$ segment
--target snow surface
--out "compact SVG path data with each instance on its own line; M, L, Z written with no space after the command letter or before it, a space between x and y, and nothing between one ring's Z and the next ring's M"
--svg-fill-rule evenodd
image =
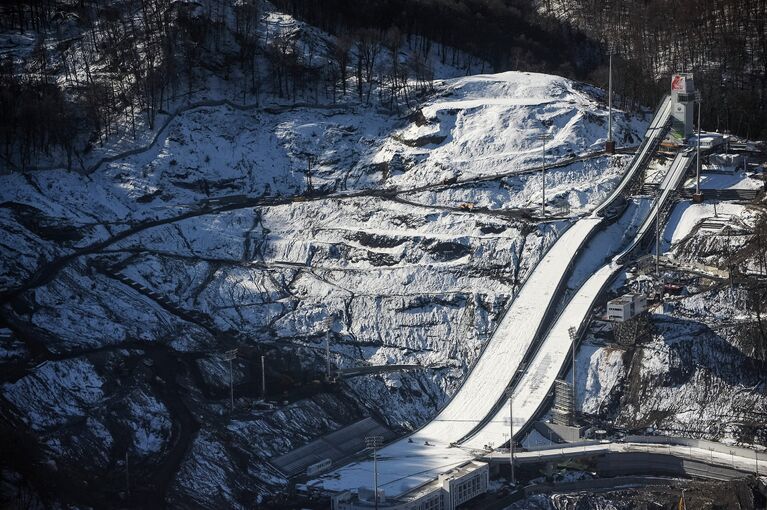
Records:
M646 159L651 153L655 144L663 133L671 113L671 97L667 95L664 98L657 112L645 133L643 141L627 170L626 176L632 176L646 163ZM600 206L596 208L592 215L596 216L606 208L614 199L623 194L631 182L631 179L624 179L606 199Z
M690 160L681 153L672 165L661 186L662 193L651 209L644 216L631 214L631 218L635 225L642 225L626 249L590 276L573 297L560 315L528 366L513 395L514 421L522 426L536 414L562 368L572 344L569 334L569 328L575 328L578 332L588 320L597 298L616 273L621 267L620 258L634 247L662 208L669 194L679 183ZM467 444L476 447L487 443L490 438L498 436L505 425L507 429L510 417L507 404L496 415L490 423ZM590 244L584 254L585 258L596 258L605 253L603 246ZM613 234L614 238L621 239L618 235Z
M759 190L764 189L765 184L763 180L755 179L742 171L734 171L730 173L709 173L702 170L700 178L700 188L704 190ZM695 188L695 178L693 177L684 184L686 188Z
M533 359L528 365L513 394L514 429L515 433L535 416L554 383L571 349L572 344L568 329L572 327L579 329L591 312L596 298L615 272L615 267L609 263L595 273L581 288L557 320ZM507 401L489 423L464 444L469 447L480 448L484 445L497 440L509 428L510 410Z
M569 266L562 261L569 261L580 248L584 241L601 220L587 217L577 222L566 231L538 264L511 305L464 383L445 408L428 424L413 434L381 449L378 462L379 486L399 494L435 477L439 473L472 458L471 452L451 445L469 433L502 397L507 384L536 336L538 326L551 305ZM351 464L315 481L314 485L321 484L324 489L336 491L364 485L369 482L371 469L370 460Z
M732 221L733 217L743 217L747 208L739 204L724 202L707 202L698 204L690 202L681 202L675 206L670 215L662 234L662 252L668 252L676 244L687 238L700 223L708 219L715 219L723 225Z
M99 404L104 396L102 378L96 373L92 364L82 359L73 359L54 362L50 361L43 363L34 369L31 375L18 380L14 383L8 383L3 386L3 393L8 400L25 413L23 419L34 429L39 431L61 426L86 415L90 407Z
M625 172L630 156L599 156L585 160L578 160L559 168L546 168L546 197L547 211L557 215L578 215L589 212L613 190ZM403 198L420 204L459 207L469 203L476 209L488 209L492 211L500 211L521 209L539 209L542 198L541 171L514 174L487 181L473 181L444 188L439 188L403 194Z
M365 110L325 109L319 122L317 112L301 109L272 112L242 112L226 107L204 107L176 117L154 149L106 165L89 177L56 170L3 176L0 199L10 207L3 208L3 286L13 288L54 259L104 241L112 243L94 253L121 265L120 273L148 289L143 294L92 268L85 256L65 265L53 279L27 293L37 309L24 319L47 334L43 338L51 352L65 353L77 349L117 348L127 341L161 342L176 350L205 351L215 348L214 337L197 324L173 315L146 293L158 293L178 307L208 313L218 329L242 332L254 342L281 340L310 362L321 351L318 325L327 317L333 317L332 355L337 366L392 362L419 362L436 370L389 377L351 379L346 386L366 407L386 410L386 418L401 426L416 427L446 401L480 351L499 312L567 223L556 222L531 228L502 216L403 203L378 197L338 197L254 207L237 200L296 193L306 189L306 153L318 155L314 186L337 182L350 189L359 173L368 176L358 182L380 186L383 173L364 156L390 140L392 118ZM68 393L66 383L50 380L51 391L19 396L36 378L31 374L3 388L3 394L26 414L31 427L41 428L93 410L68 409L50 404ZM150 457L168 448L168 429L162 404L148 395L127 404L133 452ZM223 454L214 425L204 425L205 440L184 458L176 491L210 501L214 493L185 479L200 474L219 479L219 461L205 457ZM22 222L15 208L33 207L34 215L57 228L70 228L82 236L67 243L44 237ZM596 196L603 195L618 169L607 158L596 160L588 171L558 172L565 184L602 179L599 167L612 167ZM503 331L520 346L493 345L510 361L520 358L532 333L505 326ZM536 281L548 290L541 302L549 302L562 275L540 273ZM565 234L561 257L569 258L568 240L588 232L595 220L587 220ZM434 185L427 172L417 172L401 188ZM326 431L317 429L305 412L294 417L308 432L304 439ZM97 450L81 448L108 464L108 441L105 435ZM299 437L298 431L279 429L265 434L259 425L260 438ZM483 84L527 79L523 73L512 73L495 80L485 77ZM58 458L73 456L72 443L57 442ZM279 454L297 445L287 440L274 442L280 447L263 455ZM445 460L428 450L435 473L444 469ZM231 211L205 211L212 204L233 204ZM448 462L461 462L466 456L452 448ZM528 311L541 315L544 310L531 307L516 312L524 320ZM497 395L488 397L477 409L489 409ZM274 483L262 468L253 476ZM474 132L462 132L457 143L470 140ZM132 226L136 233L111 241ZM518 126L519 138L533 135ZM553 250L541 267L550 267ZM481 109L471 112L477 121L483 114ZM94 423L94 434L104 428Z
M438 81L421 114L401 119L363 104L309 106L277 105L275 97L262 97L265 107L198 106L173 117L167 127L137 141L126 131L85 157L87 164L158 137L150 148L105 164L88 177L58 169L0 176L0 291L12 291L62 257L84 250L19 299L34 305L30 313L6 309L22 327L34 327L53 356L74 356L37 367L1 391L32 430L46 432L73 421L86 426L93 436L47 437L51 460L113 469L111 427L119 421L134 454L149 459L179 445L183 449L168 500L207 507L238 507L254 493L265 494L283 482L270 473L265 460L353 420L348 402L353 400L399 427L417 427L445 403L487 342L486 355L475 365L477 398L456 395L439 420L383 452L396 462L382 463L389 488L402 489L469 458L466 450L446 447L476 425L478 418L457 408L466 405L476 414L489 413L533 338L538 324L568 270L563 266L600 220L589 217L570 227L563 221L531 226L505 216L448 209L459 198L443 192L445 180L493 179L536 168L542 162L538 135L547 131L546 162L559 163L603 148L607 114L601 92L559 77L514 72ZM237 342L271 345L290 353L307 374L321 359L323 335L332 336L331 355L336 366L420 361L432 370L345 381L343 401L323 393L265 412L242 408L231 421L223 413L225 400L205 395L206 385L179 371L163 385L177 389L201 428L191 434L157 389L117 375L101 356L122 361L145 358L144 352L127 352L126 343L145 343L180 360L209 356L221 349L218 338L238 335ZM600 157L547 174L551 202L564 198L577 213L587 212L614 187L626 157ZM299 37L299 49L333 40L267 5L264 22L271 33L288 32ZM200 89L189 100L237 100L239 92L215 77L200 77ZM614 132L624 146L636 144L645 120L617 111ZM536 203L535 175L518 179L524 189L493 199L498 208ZM413 205L377 194L381 190L428 194L439 186L442 198ZM97 261L116 263L122 276L144 287L143 292L93 268ZM353 484L369 484L369 465L348 466ZM123 415L102 424L105 399ZM500 321L499 315L516 291L521 298ZM457 75L456 69L438 66L438 78ZM190 320L182 311L200 311L207 320ZM141 363L141 372L156 381L157 371ZM310 189L335 196L307 196ZM320 325L330 318L330 332Z
M603 149L607 113L586 88L580 87L570 80L536 73L507 72L502 74L472 76L446 81L434 99L421 108L424 120L414 120L380 147L371 160L375 164L397 159L406 163L408 170L391 176L390 182L400 187L427 182L441 182L452 178L467 179L508 173L540 166L542 157L541 135L548 134L546 157L549 163L562 160L569 156ZM645 127L641 121L621 113L614 117L615 131L630 144L634 141L634 133Z

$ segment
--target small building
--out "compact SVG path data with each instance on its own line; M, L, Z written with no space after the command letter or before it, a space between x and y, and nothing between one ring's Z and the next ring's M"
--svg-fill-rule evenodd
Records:
M607 302L607 319L623 322L630 319L642 313L647 310L647 299L644 294L630 293L614 299Z
M382 510L453 510L458 506L478 496L487 492L489 483L489 464L472 460L443 473L436 479L416 487L395 498L387 498L382 490L378 490L378 508ZM356 491L348 491L335 495L332 499L332 510L369 510L375 506L375 500L372 489L367 488L361 488Z

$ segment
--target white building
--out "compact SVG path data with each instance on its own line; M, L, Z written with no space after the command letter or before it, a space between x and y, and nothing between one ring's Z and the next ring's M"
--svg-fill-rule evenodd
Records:
M607 318L613 320L622 322L630 319L647 310L647 300L644 294L629 293L614 299L607 302Z
M487 492L489 481L489 467L487 463L476 461L469 461L442 474L436 479L416 487L394 499L387 499L383 491L379 489L378 508L382 510L453 510L459 505ZM332 497L332 510L369 510L375 506L372 489L361 488L356 491L347 491Z

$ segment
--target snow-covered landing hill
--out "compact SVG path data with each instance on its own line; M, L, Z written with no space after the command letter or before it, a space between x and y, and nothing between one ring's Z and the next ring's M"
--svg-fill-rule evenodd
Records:
M263 461L372 412L397 430L416 427L435 413L460 383L516 289L568 222L563 219L537 225L524 219L516 208L534 207L540 199L533 171L540 163L540 135L548 132L547 161L552 164L599 149L607 124L602 92L558 77L517 72L438 81L436 92L405 119L364 105L238 109L226 106L196 108L176 117L151 149L105 164L89 176L55 170L0 176L0 257L2 398L5 437L34 444L35 456L2 473L12 486L39 485L42 480L64 499L97 506L124 487L126 454L130 462L134 501L166 501L173 506L248 507L284 483ZM570 203L572 213L589 210L617 181L627 156L593 158L562 165L548 174L550 205ZM333 366L420 362L427 370L348 379L335 388L313 382L324 368L324 341L329 336ZM644 120L619 113L615 126L623 144L637 143ZM228 366L220 354L236 346L241 350L233 371L236 410L228 411ZM279 403L273 410L260 406L260 355L267 356L267 398Z

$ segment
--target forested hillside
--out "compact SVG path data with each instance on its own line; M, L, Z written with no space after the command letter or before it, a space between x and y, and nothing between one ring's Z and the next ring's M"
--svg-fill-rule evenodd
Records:
M538 0L543 13L566 22L571 22L594 38L603 38L621 59L619 80L628 96L636 98L646 104L653 104L666 88L669 74L676 71L694 72L697 86L703 93L703 125L705 129L726 130L754 139L767 137L767 2L763 0L615 0L607 2L599 0Z
M727 130L750 138L764 138L767 132L767 4L764 0L648 1L624 0L606 2L598 0L462 0L458 1L408 0L385 1L380 0L309 2L293 0L276 0L276 4L298 16L337 34L353 33L360 27L376 27L379 31L395 25L407 37L419 35L477 55L491 63L496 71L525 70L548 72L591 82L600 86L607 86L607 53L615 53L615 89L622 107L653 106L667 89L669 74L680 71L694 72L704 96L703 121L704 129Z
M82 161L93 148L119 138L140 139L142 132L155 129L158 116L202 98L199 91L206 90L205 98L234 99L240 104L258 105L263 95L282 99L289 103L324 105L346 100L378 104L394 111L414 106L414 96L430 90L434 74L431 44L405 40L397 27L363 27L350 35L327 40L308 30L297 30L293 24L283 24L278 14L270 18L271 5L259 0L196 3L165 0L89 1L52 0L45 2L6 2L0 9L0 106L3 167L14 169L41 167L40 160L61 153L67 168L85 169ZM461 52L451 51L454 64Z
M336 36L329 45L280 30L258 32L266 4L258 0L198 3L167 0L128 0L110 3L91 0L49 0L42 2L8 1L0 9L0 113L5 121L0 126L2 165L7 169L40 167L40 159L54 155L69 168L85 167L82 160L95 145L155 128L157 115L189 102L211 70L239 90L240 103L258 103L261 94L273 94L293 102L327 104L345 100L376 103L396 111L414 106L416 94L430 91L436 65L471 68L470 54L482 60L475 72L518 70L547 72L606 86L608 47L617 54L615 85L620 107L654 106L672 71L694 71L704 93L704 128L730 131L749 137L765 137L767 36L764 0L716 0L681 4L667 0L604 2L585 0L398 0L324 1L274 0L273 5ZM233 12L235 31L226 31L226 12Z

